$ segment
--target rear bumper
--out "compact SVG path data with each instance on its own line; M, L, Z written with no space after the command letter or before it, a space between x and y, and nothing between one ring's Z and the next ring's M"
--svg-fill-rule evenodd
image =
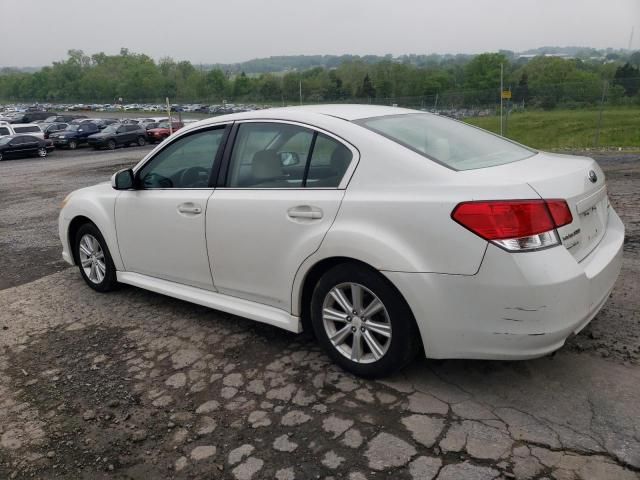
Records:
M579 264L563 246L540 251L512 254L490 244L478 273L473 276L390 272L383 272L399 289L411 307L420 329L427 357L436 358L525 359L546 355L562 347L567 337L578 332L592 320L605 303L621 270L624 226L615 212L610 209L606 233L596 249Z

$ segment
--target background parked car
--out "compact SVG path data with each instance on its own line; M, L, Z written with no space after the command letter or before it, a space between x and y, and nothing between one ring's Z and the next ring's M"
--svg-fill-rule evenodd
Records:
M43 123L38 125L43 129L45 139L48 139L52 133L58 132L66 129L68 125L67 123Z
M109 125L115 124L116 123L120 123L119 120L112 118L84 118L82 119L77 119L71 122L73 124L79 124L79 125L87 123L91 123L97 126L101 130L105 128Z
M146 136L146 130L138 124L114 124L107 127L99 133L91 135L88 139L88 144L96 149L106 148L114 150L117 146L135 144L142 146L147 143Z
M30 135L13 135L0 138L0 161L11 158L15 158L33 156L46 157L48 153L53 147L49 145L43 139Z
M80 124L71 123L65 130L51 134L49 138L51 139L56 147L67 147L72 150L77 148L80 145L87 143L87 137L100 131L97 125L91 122L84 122Z
M58 115L54 112L40 111L28 111L26 112L22 112L13 116L10 121L13 123L29 123L33 122L37 120L43 120L54 115Z
M44 133L40 126L36 124L13 124L12 126L15 133L16 134L29 135L38 137L42 139L45 139Z
M175 132L185 125L181 122L172 122L171 126L173 130L170 130L168 121L164 122L160 122L157 127L152 129L147 130L147 136L149 139L150 143L160 142L169 137L172 132Z
M47 118L42 123L68 123L78 119L84 119L88 117L86 115L72 114L63 114L59 115L54 115Z

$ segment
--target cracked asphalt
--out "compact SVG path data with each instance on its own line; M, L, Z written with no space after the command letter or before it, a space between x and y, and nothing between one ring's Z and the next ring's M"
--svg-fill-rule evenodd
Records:
M604 154L596 157L607 174L612 202L628 228L623 272L607 305L590 326L554 356L519 362L417 360L397 376L378 381L358 379L336 368L309 338L131 287L104 295L87 288L76 271L61 262L56 222L59 203L69 190L108 179L113 171L136 162L148 148L133 148L106 152L56 152L47 160L29 159L0 163L0 478L124 478L320 479L636 479L640 478L640 308L639 281L640 164L638 155Z

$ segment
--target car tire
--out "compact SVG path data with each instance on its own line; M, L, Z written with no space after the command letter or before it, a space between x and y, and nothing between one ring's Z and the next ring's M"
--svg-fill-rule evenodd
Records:
M48 153L46 148L44 147L42 147L38 149L37 153L38 157L43 158L47 157Z
M0 152L0 161L3 161L4 159L2 152Z
M107 148L110 150L115 150L116 146L116 144L115 140L112 139L107 142Z
M137 145L142 147L146 145L146 139L144 137L140 136L137 140Z
M367 378L374 378L388 375L400 369L410 362L418 351L419 337L415 320L409 306L389 280L370 267L355 263L345 263L332 268L323 275L316 285L312 296L311 309L311 321L316 338L334 362L353 374Z
M116 274L116 270L106 243L98 228L93 223L86 223L78 229L75 237L74 244L75 259L80 271L81 275L89 287L100 292L107 292L115 289L118 285Z
M68 147L70 150L74 150L76 149L78 145L76 141L72 140L68 143Z

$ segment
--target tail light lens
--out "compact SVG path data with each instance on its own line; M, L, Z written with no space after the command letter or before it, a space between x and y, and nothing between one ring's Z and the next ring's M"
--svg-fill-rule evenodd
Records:
M526 251L549 247L560 243L556 229L572 222L572 216L566 201L557 199L549 200L506 200L465 202L458 204L452 213L452 218L457 222L475 234L509 251Z

